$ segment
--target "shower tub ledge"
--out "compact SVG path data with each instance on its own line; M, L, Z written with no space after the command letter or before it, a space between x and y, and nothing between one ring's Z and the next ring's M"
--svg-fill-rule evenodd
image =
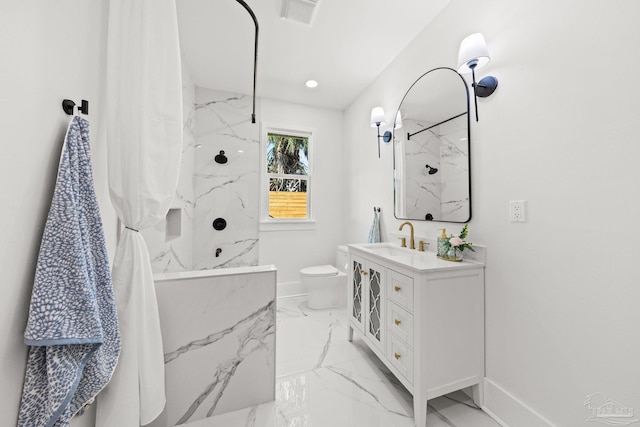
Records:
M191 423L213 416L275 400L275 336L276 302L276 268L271 265L158 274L154 275L164 349L167 402L163 413L149 427L166 427Z

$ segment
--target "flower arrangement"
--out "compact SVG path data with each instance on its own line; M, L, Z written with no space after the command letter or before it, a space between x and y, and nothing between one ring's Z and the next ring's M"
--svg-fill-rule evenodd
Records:
M451 235L449 239L445 244L446 252L443 258L448 260L461 261L462 259L462 252L466 249L475 252L472 243L464 241L468 234L468 224L465 224L458 236Z

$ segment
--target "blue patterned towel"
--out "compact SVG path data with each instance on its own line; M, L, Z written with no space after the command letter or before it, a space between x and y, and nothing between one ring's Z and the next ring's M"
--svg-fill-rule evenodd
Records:
M73 415L93 400L99 391L108 383L115 368L120 350L120 339L114 295L102 224L94 189L90 158L89 122L75 115L68 128L60 160L55 189L42 239L36 270L27 327L24 335L26 344L30 347L18 423L18 427L35 427L68 426Z

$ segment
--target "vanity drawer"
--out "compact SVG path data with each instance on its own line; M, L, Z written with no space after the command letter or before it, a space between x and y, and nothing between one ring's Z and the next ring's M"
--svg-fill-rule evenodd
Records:
M397 304L401 307L413 313L413 278L389 269L388 271L387 288L387 298Z
M413 315L393 302L389 301L386 311L387 311L387 331L389 331L401 340L405 342L409 347L413 347Z
M402 341L397 337L391 334L387 335L387 358L391 363L409 382L413 384L413 351Z

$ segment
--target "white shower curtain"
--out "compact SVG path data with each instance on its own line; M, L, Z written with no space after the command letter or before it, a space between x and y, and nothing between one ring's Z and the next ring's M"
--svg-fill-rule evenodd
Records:
M98 399L96 427L136 427L150 423L162 412L166 401L164 386L164 360L156 296L148 252L143 238L138 231L151 226L165 217L176 189L181 158L182 138L182 103L179 43L175 0L110 0L107 57L107 129L109 185L111 199L121 223L125 226L118 244L112 273L122 339L122 352L111 382Z

